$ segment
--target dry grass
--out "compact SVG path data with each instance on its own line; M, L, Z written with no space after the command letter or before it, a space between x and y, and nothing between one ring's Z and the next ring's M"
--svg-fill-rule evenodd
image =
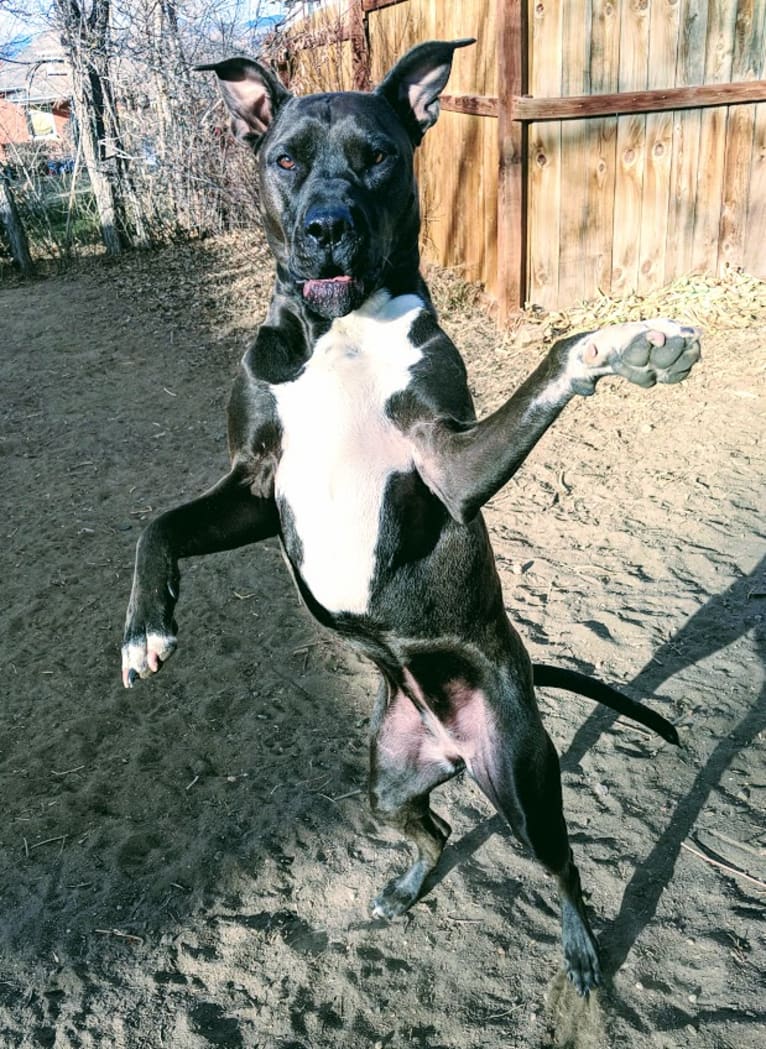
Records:
M682 277L663 287L643 295L635 294L617 300L605 295L593 300L579 303L568 309L542 315L546 339L568 331L660 316L666 316L695 324L709 333L749 328L766 320L766 282L732 268L720 277L707 274L695 274Z

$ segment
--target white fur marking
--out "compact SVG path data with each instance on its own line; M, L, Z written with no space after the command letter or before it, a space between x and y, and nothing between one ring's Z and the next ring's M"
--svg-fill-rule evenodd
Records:
M316 599L331 612L363 613L367 610L375 559L382 499L388 476L412 468L412 445L385 414L386 401L409 384L411 367L423 356L407 339L412 323L425 305L413 294L392 299L386 292L378 292L354 313L333 322L330 331L317 342L312 356L297 380L272 387L282 428L282 453L275 480L277 498L289 504L304 554L299 572Z
M130 670L135 671L142 679L159 670L161 665L172 655L176 647L176 638L170 635L156 632L150 632L140 641L132 641L122 646L122 667L124 684L128 684L127 676Z

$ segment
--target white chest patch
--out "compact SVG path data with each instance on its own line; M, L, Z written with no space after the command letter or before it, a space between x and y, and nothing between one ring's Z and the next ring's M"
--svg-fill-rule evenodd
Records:
M276 499L288 504L302 549L301 576L318 602L331 612L363 613L367 610L374 567L381 509L387 477L412 467L412 450L405 436L384 413L387 399L408 386L411 368L423 355L407 339L412 323L425 305L413 294L391 299L387 292L378 292L354 313L333 322L330 331L317 342L311 359L297 380L272 387L282 428L282 453L275 476Z

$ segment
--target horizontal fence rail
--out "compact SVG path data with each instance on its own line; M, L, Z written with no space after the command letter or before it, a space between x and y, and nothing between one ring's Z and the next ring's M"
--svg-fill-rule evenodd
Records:
M766 81L744 81L736 83L708 85L607 94L543 98L515 95L510 98L511 120L529 122L590 118L753 103L766 101ZM456 95L445 94L441 98L441 108L448 111L495 118L499 117L500 103L496 96ZM398 3L404 0L389 0L390 3Z
M735 83L708 85L607 94L548 98L536 98L528 96L514 96L511 101L513 120L532 122L613 116L643 113L663 112L683 109L744 104L766 101L766 81L746 81Z

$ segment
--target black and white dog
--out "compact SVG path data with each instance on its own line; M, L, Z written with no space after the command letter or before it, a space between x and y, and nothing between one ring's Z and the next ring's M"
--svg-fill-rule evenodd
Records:
M626 324L562 340L500 410L477 422L460 356L439 325L418 265L419 213L412 154L437 115L455 49L472 41L425 43L407 53L372 93L329 93L294 98L262 64L240 57L204 67L217 73L236 133L258 151L264 228L276 260L276 285L266 319L243 360L228 409L231 471L208 493L153 520L139 541L123 646L123 680L127 686L158 671L176 648L174 609L179 593L179 559L229 549L278 535L302 598L317 620L344 636L378 666L383 680L372 720L370 795L376 815L400 828L418 849L413 867L384 887L372 905L376 916L397 916L412 906L441 853L450 828L428 805L432 789L465 769L544 866L556 876L563 901L563 942L568 976L582 995L599 982L597 947L586 917L562 810L559 761L537 711L533 682L570 687L612 704L677 743L676 730L658 715L577 674L533 666L507 618L481 507L513 475L543 433L574 396L592 394L600 377L617 374L641 386L683 380L699 356L698 332L668 320Z

